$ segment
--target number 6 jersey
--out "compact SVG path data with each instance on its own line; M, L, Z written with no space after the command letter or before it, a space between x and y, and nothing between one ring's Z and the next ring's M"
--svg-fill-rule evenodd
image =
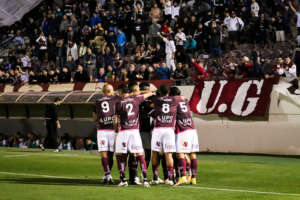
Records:
M98 130L105 129L114 130L114 126L113 121L114 117L116 114L115 110L116 104L116 103L120 101L122 99L118 96L104 96L96 100L95 105L96 109L97 121L96 126Z

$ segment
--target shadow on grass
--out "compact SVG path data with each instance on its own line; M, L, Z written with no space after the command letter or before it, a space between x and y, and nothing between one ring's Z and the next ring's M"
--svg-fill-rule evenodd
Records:
M48 185L61 185L80 186L112 186L114 185L110 185L102 184L100 179L74 179L56 178L0 178L0 183L8 183L25 184L29 184Z

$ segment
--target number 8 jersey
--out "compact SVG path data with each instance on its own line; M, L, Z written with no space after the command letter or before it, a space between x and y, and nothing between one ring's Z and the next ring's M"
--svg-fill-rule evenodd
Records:
M154 112L154 119L155 117L154 124L154 128L166 127L170 127L174 129L175 129L176 119L177 107L179 102L182 101L182 97L180 96L168 96L164 97L158 97L155 99L154 100L155 107Z

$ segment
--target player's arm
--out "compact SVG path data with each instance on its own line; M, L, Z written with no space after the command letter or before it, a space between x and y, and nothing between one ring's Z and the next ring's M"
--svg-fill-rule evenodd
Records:
M115 115L113 121L114 128L116 133L118 132L119 123L119 119L117 115Z
M296 10L292 4L291 0L290 2L289 0L289 5L292 11L296 14Z
M146 91L143 95L145 99L150 97L154 95L155 94L151 91Z

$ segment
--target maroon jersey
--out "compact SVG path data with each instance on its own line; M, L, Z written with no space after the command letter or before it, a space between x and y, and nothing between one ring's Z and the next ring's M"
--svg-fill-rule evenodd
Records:
M194 129L194 125L191 112L190 109L190 107L187 99L179 101L177 108L177 112L176 127L176 133L179 133L189 129Z
M154 128L163 127L170 127L174 129L175 128L176 118L177 109L178 103L182 98L181 96L171 96L167 97L159 97L154 100L155 107L154 110L154 119L155 117L154 124Z
M117 102L120 101L120 97L118 96L104 96L96 100L95 107L96 105L96 111L97 119L96 126L98 130L101 129L109 129L113 130L114 128L113 120L115 115L116 115L115 109L116 105Z
M144 101L144 97L143 95L139 95L137 96L130 96L120 100L117 105L116 110L117 108L117 114L119 115L120 121L121 130L135 129L139 129L139 106L142 101Z

